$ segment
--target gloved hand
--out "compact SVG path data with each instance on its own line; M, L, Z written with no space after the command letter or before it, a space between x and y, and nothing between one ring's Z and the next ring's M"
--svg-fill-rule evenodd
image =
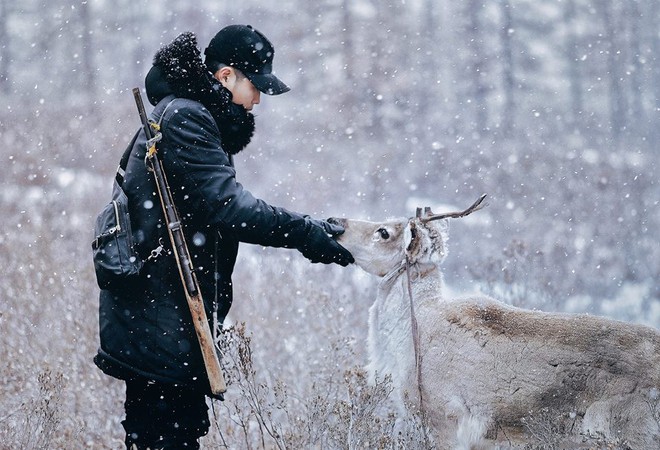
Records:
M325 264L336 263L342 266L347 266L355 261L351 253L335 241L334 237L342 234L345 230L342 226L334 224L321 220L306 218L307 236L306 240L299 249L303 255L313 263L323 263Z

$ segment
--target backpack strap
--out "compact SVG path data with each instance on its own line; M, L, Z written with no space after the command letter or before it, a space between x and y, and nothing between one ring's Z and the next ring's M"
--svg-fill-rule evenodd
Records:
M115 178L119 186L123 185L124 178L125 176L125 172L130 155L134 145L141 130L138 130L132 139L124 152L122 156L116 173Z
M120 187L123 185L124 178L125 176L125 172L131 152L140 133L141 129L138 129L121 157L119 165L116 172L115 179ZM158 123L159 127L167 110L176 98L172 98L165 107L159 119Z

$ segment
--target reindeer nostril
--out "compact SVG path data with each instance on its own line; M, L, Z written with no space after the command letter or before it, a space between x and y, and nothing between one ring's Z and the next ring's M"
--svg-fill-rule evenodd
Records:
M332 218L327 219L327 223L328 222L331 224L336 225L345 226L345 219L343 219L331 217Z

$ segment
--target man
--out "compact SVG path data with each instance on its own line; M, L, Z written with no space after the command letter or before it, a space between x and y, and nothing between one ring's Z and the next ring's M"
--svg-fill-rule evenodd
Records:
M146 79L147 96L155 108L150 118L161 123L162 140L158 144L158 149L183 225L208 315L222 323L232 303L232 273L240 241L266 246L295 248L313 262L347 264L354 262L352 256L331 237L344 231L340 227L271 205L254 197L236 181L232 157L249 143L254 131L254 118L250 111L260 100L260 93L278 95L290 89L272 73L273 47L265 36L250 26L232 25L221 30L209 43L203 63L194 34L185 33L158 51ZM118 291L101 290L100 299L100 348L94 361L104 372L126 381L125 427L127 448L162 449L199 448L198 438L208 432L209 423L205 396L210 394L209 384L174 258L171 253L154 182L145 165L145 134L140 131L134 144L127 165L123 187L127 194L137 251L146 261L141 273L141 282ZM155 259L147 257L161 245L165 247L163 254Z

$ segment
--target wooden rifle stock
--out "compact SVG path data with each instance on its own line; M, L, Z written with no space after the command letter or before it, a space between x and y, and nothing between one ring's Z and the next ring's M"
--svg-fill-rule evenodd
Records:
M159 135L155 135L152 126L147 117L139 88L134 88L133 92L140 117L147 139L147 154L146 159L154 175L161 204L167 227L169 237L176 260L187 301L192 317L192 321L197 335L207 374L212 394L220 398L226 390L226 386L207 317L201 292L192 264L179 216L174 204L173 199L162 164L158 158L156 145Z

